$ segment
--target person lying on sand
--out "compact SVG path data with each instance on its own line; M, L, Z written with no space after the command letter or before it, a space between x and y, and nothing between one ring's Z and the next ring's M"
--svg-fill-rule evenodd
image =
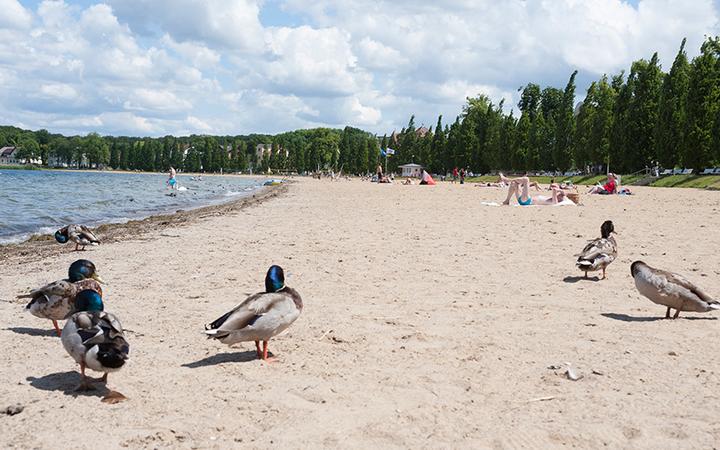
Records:
M505 185L500 187L509 186L511 183L512 179L508 178L501 173L499 173L499 183L503 183ZM541 187L538 183L534 181L530 181L528 177L526 176L522 178L527 178L529 182L529 186L531 187L535 187L536 191L541 191Z
M549 197L541 195L537 195L533 197L529 194L531 183L528 177L519 177L521 178L507 179L510 183L507 196L502 205L510 205L510 199L515 196L519 205L523 206L536 205L554 205L562 202L565 198L565 193L560 188L552 188L552 195Z
M554 178L553 178L548 188L546 189L550 192L553 188L565 190L573 190L577 191L577 188L571 181L567 183L563 182L559 183L559 184L555 182Z

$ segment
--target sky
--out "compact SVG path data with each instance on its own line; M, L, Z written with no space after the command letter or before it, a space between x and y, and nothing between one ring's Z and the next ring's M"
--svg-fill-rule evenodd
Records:
M504 98L506 110L517 109L518 88L530 82L563 89L572 71L577 69L577 101L581 100L589 84L603 75L628 70L632 61L658 53L664 70L668 71L684 36L689 58L696 56L705 35L720 36L720 0L438 0L434 1L304 0L69 0L36 1L0 0L0 124L73 135L97 132L103 135L155 136L200 134L229 135L284 132L302 128L354 126L380 135L402 129L414 113L416 125L434 126L441 113L445 124L455 120L468 96L486 95L496 103Z

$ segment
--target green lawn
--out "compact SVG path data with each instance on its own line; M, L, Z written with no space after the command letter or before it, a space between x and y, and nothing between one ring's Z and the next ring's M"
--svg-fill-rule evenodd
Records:
M678 187L701 188L720 188L720 175L707 175L703 176L699 175L668 175L660 178L651 184L651 186L660 187Z
M42 170L40 167L33 165L0 165L0 170Z
M720 175L708 175L704 176L696 175L673 175L661 177L649 185L655 187L677 187L700 188L720 189ZM606 180L606 176L602 175L592 175L588 176L582 175L581 176L565 177L555 177L555 182L562 182L571 181L577 185L593 185L599 183L604 184ZM478 182L497 182L498 176L479 176L465 179L467 183ZM622 175L621 180L623 185L631 185L637 181L645 177L641 175ZM552 177L539 176L529 178L541 184L550 184Z
M556 182L563 182L572 181L573 184L580 185L593 185L599 183L597 182L603 183L606 181L607 177L603 175L592 175L588 176L582 175L580 176L562 177L534 176L528 177L533 181L535 181L541 184L550 184L553 177ZM498 176L481 176L479 177L466 178L466 182L494 182L498 181ZM622 184L631 184L641 178L640 176L628 176L622 176Z

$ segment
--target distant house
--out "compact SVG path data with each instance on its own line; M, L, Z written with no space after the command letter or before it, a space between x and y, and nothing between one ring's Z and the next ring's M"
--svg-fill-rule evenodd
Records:
M430 131L427 127L422 126L416 130L416 135L421 138L426 136Z
M406 177L419 177L421 174L424 167L418 164L410 163L411 164L406 164L398 166L402 171L401 176Z
M8 146L0 148L0 164L13 165L19 164L22 162L17 159L17 151L18 151L17 147L11 146Z
M272 145L270 144L257 144L256 148L256 152L257 160L258 162L263 160L265 156L270 156L272 149Z
M256 149L256 154L258 162L262 161L265 157L271 157L273 153L272 152L272 144L257 144ZM278 147L276 154L280 154L284 153L286 159L289 155L289 150Z
M69 167L68 163L63 159L61 157L55 156L49 156L48 159L48 166L51 167L61 168L65 168Z

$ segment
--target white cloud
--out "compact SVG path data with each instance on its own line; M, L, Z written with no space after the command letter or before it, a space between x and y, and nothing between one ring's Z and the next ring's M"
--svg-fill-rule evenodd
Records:
M152 34L154 29L159 28L179 42L201 42L227 50L234 50L246 52L254 52L262 49L263 45L262 25L259 20L259 2L251 0L108 0L110 4L120 18L142 33Z
M73 100L77 98L78 94L75 88L67 84L59 83L54 84L45 84L40 87L40 92L45 96L51 98L68 101L69 100Z
M356 72L356 59L351 49L348 35L337 28L314 29L306 26L295 28L281 28L273 29L268 33L269 49L272 55L269 61L261 64L265 77L283 91L300 95L319 96L337 96L349 95L358 90L362 83L362 74Z
M156 90L141 88L134 90L130 98L123 103L124 108L128 110L149 111L163 112L168 111L172 112L186 110L192 108L191 102L179 98L172 92L165 90Z
M0 29L4 28L13 29L20 29L20 30L29 28L32 22L32 15L16 0L0 0L0 11L3 11L0 15Z
M0 0L0 121L71 133L94 131L115 134L219 133L228 134L281 131L316 126L358 126L381 134L403 127L412 113L418 124L434 125L440 113L448 124L459 114L466 97L485 93L497 104L503 98L507 109L515 105L518 87L531 82L563 88L572 70L580 69L577 92L583 92L590 80L628 68L633 60L649 57L657 50L665 70L669 68L682 38L688 36L687 51L691 57L697 54L704 35L720 34L718 1L641 0L632 4L622 0L546 0L542 1L446 0L419 3L406 0L284 0L278 7L301 27L274 18L275 27L262 26L260 12L265 0L110 0L106 1L44 0L33 10L14 0Z
M381 111L375 108L362 105L359 99L355 97L351 98L349 107L355 117L351 122L359 125L368 126L373 126L378 124L382 116Z

